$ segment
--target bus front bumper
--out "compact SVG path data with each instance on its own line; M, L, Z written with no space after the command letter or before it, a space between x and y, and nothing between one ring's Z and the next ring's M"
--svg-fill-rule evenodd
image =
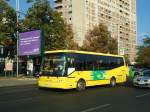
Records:
M42 81L38 81L38 85L39 87L48 88L52 88L65 89L70 89L75 88L75 86L71 84L66 82L67 83L63 82L50 82Z

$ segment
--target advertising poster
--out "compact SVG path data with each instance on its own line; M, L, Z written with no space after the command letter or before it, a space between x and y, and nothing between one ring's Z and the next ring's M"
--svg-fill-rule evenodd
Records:
M41 30L36 30L34 31L24 32L19 34L19 56L25 56L36 55L40 55L41 53Z

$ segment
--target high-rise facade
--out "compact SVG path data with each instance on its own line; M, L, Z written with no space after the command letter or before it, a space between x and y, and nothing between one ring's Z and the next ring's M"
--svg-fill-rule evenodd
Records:
M112 37L117 39L118 43L118 53L121 54L127 54L129 57L131 62L134 62L136 55L136 40L137 42L136 35L137 30L136 25L136 0L54 0L55 4L54 8L59 12L67 23L72 25L73 30L75 35L75 41L79 43L79 45L82 45L85 36L89 29L91 29L96 25L100 23L105 23L103 24L107 25L108 29L111 33Z

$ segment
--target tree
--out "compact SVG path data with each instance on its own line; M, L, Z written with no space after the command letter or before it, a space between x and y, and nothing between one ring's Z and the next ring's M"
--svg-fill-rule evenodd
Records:
M150 57L149 59L150 55L150 37L147 36L147 37L143 39L143 45L139 46L138 49L137 57L136 62L137 62L137 66L148 67L150 67Z
M131 63L129 59L129 57L126 53L124 56L126 64L128 65L132 64Z
M14 36L17 28L16 27L16 13L14 9L8 5L6 1L4 0L0 0L0 6L1 10L0 15L0 45L2 45L6 47L7 48L8 48L7 50L12 57L14 54L15 44L15 40Z
M76 50L80 49L78 45L74 40L74 34L72 29L70 25L66 25L66 43L65 41L66 45L66 49L72 50Z
M44 33L43 38L44 36L45 44L45 50L51 50L62 49L66 49L71 48L69 41L72 42L73 42L73 39L72 30L70 30L69 26L65 23L58 12L53 11L53 10L50 6L50 4L48 0L28 0L28 2L33 2L33 3L32 7L28 9L27 16L25 18L24 23L24 27L27 29L42 29Z
M116 40L112 38L110 33L105 25L101 23L102 24L98 24L100 25L94 27L93 29L89 31L85 38L84 44L82 45L85 45L81 48L84 50L96 52L107 53L117 54L117 44Z

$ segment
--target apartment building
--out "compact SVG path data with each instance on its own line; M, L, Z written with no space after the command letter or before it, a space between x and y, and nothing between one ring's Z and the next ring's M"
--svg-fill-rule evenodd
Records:
M84 38L89 29L91 29L96 25L100 23L103 23L108 26L108 28L111 33L112 37L117 39L118 43L118 48L119 46L118 53L121 54L127 54L129 57L131 62L134 62L136 55L136 45L137 41L136 36L137 31L136 24L136 0L54 0L55 4L54 8L59 12L67 23L72 25L73 30L75 35L75 41L79 43L80 46L81 44L82 46Z

